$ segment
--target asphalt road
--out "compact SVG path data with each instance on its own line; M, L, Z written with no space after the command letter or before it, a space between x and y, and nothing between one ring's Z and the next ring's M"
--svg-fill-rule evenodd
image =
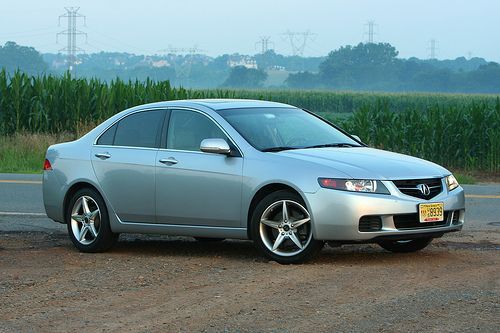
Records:
M43 201L41 179L41 175L11 174L0 174L0 232L5 231L34 231L57 232L66 232L65 226L54 222L46 217L43 205ZM500 230L500 194L500 184L485 184L481 185L463 185L466 192L466 223L464 227L464 231L477 231Z

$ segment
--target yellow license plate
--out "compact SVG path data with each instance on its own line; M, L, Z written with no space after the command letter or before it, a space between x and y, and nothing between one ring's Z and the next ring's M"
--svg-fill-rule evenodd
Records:
M444 205L441 201L441 203L427 203L419 204L419 217L420 223L435 222L443 221L444 219Z

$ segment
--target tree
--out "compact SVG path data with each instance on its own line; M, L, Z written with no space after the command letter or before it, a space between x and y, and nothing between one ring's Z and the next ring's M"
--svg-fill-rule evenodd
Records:
M229 76L223 84L224 87L245 88L253 88L262 87L263 83L267 78L267 73L261 70L251 68L247 68L243 66L237 66L233 67L229 75Z
M8 72L13 72L18 69L29 74L37 74L46 71L47 66L39 52L32 47L21 46L15 43L8 41L2 48L0 45L0 68L4 68Z
M395 70L400 60L397 59L398 51L391 45L387 43L378 43L380 44L369 43L365 44L361 43L356 46L346 46L334 51L330 52L326 60L320 64L319 68L320 72L321 80L328 86L345 89L381 89L381 83L386 83L391 80L396 73Z

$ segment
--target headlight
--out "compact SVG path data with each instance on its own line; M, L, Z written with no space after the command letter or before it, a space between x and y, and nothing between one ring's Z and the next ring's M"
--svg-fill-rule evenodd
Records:
M452 175L450 175L445 178L446 180L447 187L449 191L450 191L458 187L459 186L458 182L454 176Z
M377 180L364 180L346 179L324 178L318 178L318 181L321 187L326 188L346 191L357 192L373 193L386 194L390 194L390 193L383 183Z

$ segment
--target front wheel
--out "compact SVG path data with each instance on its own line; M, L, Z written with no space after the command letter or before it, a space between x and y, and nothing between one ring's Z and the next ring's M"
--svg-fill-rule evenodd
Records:
M111 231L107 209L104 201L98 192L87 187L76 192L71 199L67 208L66 221L70 238L77 249L83 252L101 252L110 249L116 242L119 235Z
M251 227L252 237L257 248L266 256L282 264L290 264L300 263L309 260L322 249L324 242L318 241L313 238L311 217L301 197L297 194L285 190L281 190L270 194L260 201L252 214Z
M429 238L420 238L409 240L387 241L380 241L378 244L386 250L397 253L406 253L415 252L423 249L428 246L431 242L433 238Z

